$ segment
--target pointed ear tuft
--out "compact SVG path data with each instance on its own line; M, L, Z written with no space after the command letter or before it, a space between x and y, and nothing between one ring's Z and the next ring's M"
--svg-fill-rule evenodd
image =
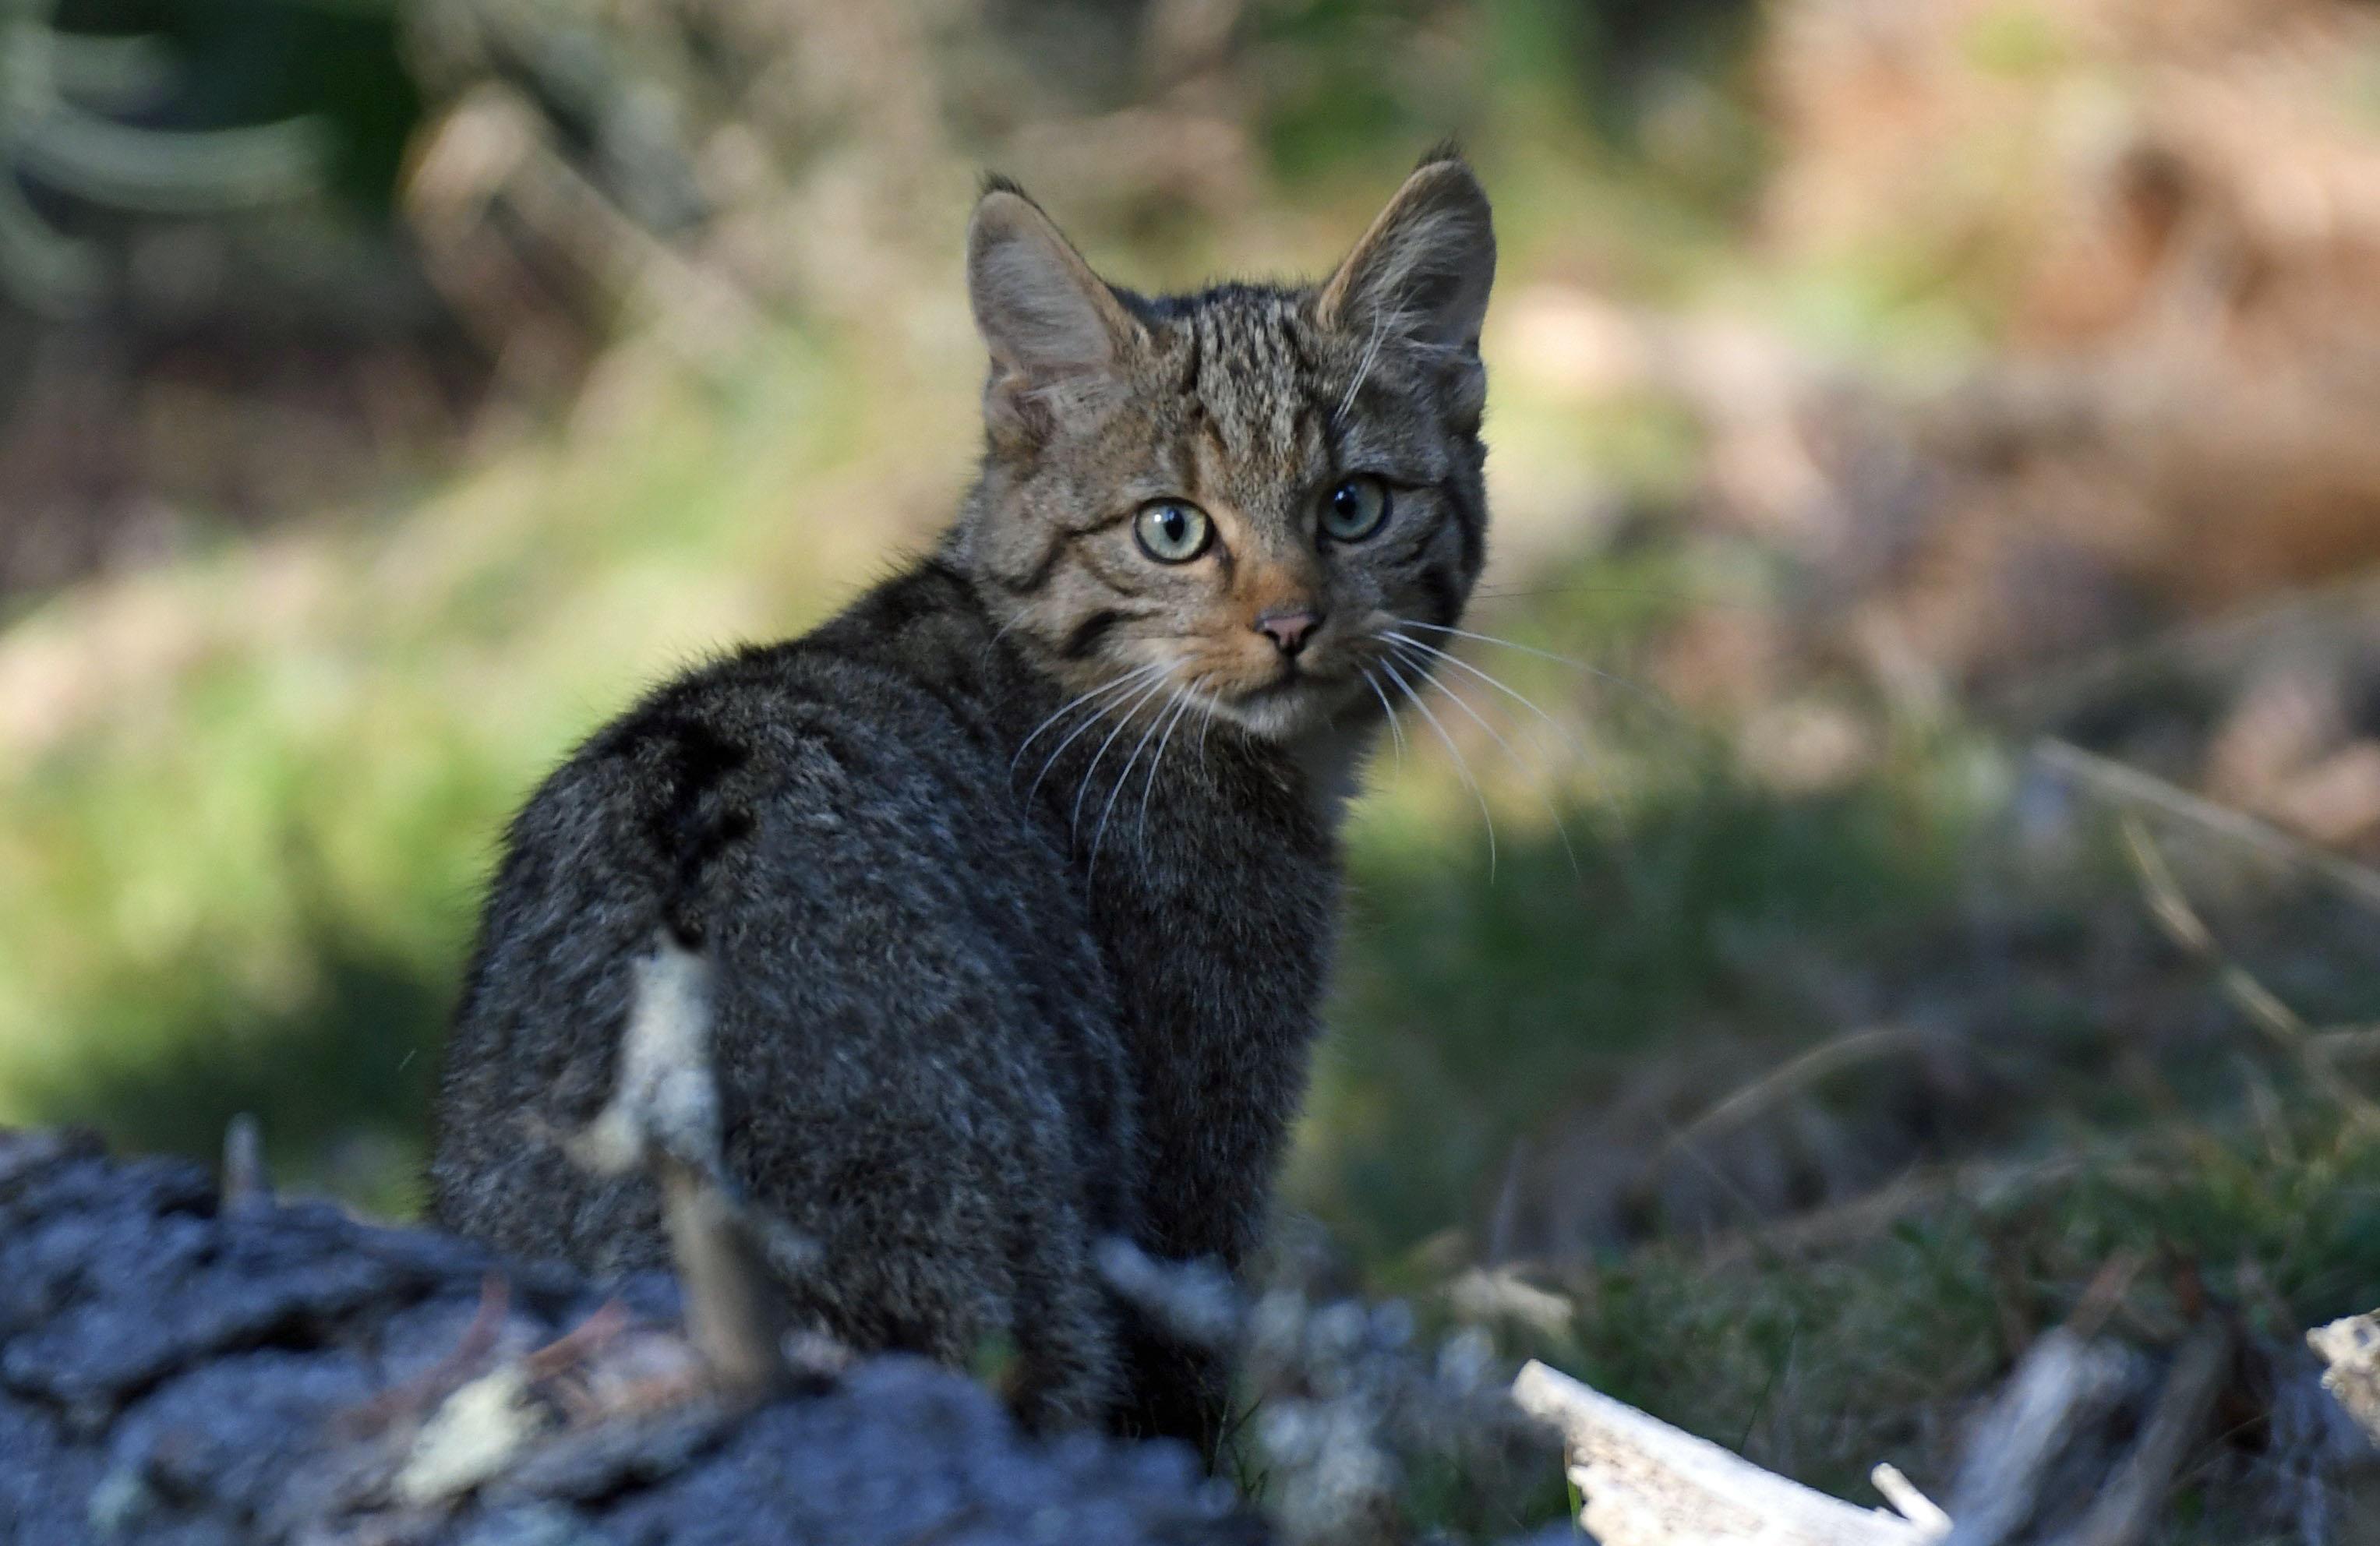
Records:
M1416 171L1447 162L1463 163L1465 159L1457 138L1451 136L1440 140L1425 152L1415 164Z
M1051 408L1097 398L1103 386L1115 383L1122 350L1140 336L1141 326L1038 206L1014 183L992 177L976 208L967 241L967 274L973 314L992 358L992 375L987 393L987 413L1000 431L1002 420L1035 420L1034 403Z
M1366 334L1380 330L1422 344L1475 353L1494 275L1496 250L1490 206L1478 180L1449 143L1433 151L1409 177L1321 290L1317 313L1323 325Z

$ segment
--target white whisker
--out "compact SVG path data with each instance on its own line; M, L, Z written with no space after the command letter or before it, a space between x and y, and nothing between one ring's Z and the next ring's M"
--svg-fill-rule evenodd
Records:
M1056 745L1037 772L1036 777L1026 797L1027 806L1037 797L1038 789L1070 746L1087 733L1093 730L1113 712L1117 705L1111 702L1095 711Z
M1115 679L1084 693L1070 700L1042 721L1020 742L1012 761L1010 772L1014 773L1024 753L1038 737L1076 708L1119 690L1163 668L1160 663L1151 663L1135 669Z
M1682 727L1686 723L1682 714L1660 695L1627 678L1574 659L1487 634L1411 619L1402 619L1402 626L1427 629L1503 648L1578 669L1621 688Z
M1421 628L1500 646L1580 669L1591 669L1583 663L1572 658L1478 632L1407 618L1400 620L1401 626Z
M1398 764L1401 768L1404 752L1404 737L1395 712L1386 694L1367 668L1358 664L1358 673L1382 706L1387 722L1391 731Z
M1488 833L1489 879L1492 884L1496 867L1496 845L1492 816L1483 790L1474 777L1453 739L1435 714L1403 676L1385 656L1378 662L1431 726L1454 761L1459 776L1478 803Z
M1385 309L1376 313L1374 325L1365 351L1359 361L1358 370L1350 383L1333 417L1335 422L1343 423L1357 393L1376 362L1379 347L1385 335L1389 312Z
M1446 682L1435 683L1450 700L1496 742L1517 771L1527 776L1528 767L1507 738ZM1540 786L1536 790L1552 822L1575 879L1584 880L1567 828L1549 795ZM1416 651L1429 649L1414 641L1399 639L1393 633L1383 636L1390 639L1400 648ZM1445 655L1453 664L1465 665L1463 662ZM1426 665L1427 657L1416 657ZM1444 651L1430 651L1444 656Z
M1169 708L1177 709L1184 689L1177 687L1169 700L1160 707L1141 736L1134 745L1125 763L1117 775L1096 828L1087 871L1095 870L1097 858L1109 821L1141 752L1167 721L1166 713Z
M1186 688L1180 693L1172 713L1159 739L1144 785L1143 798L1136 826L1136 837L1145 839L1147 820L1154 785L1164 756L1176 724L1196 702ZM1095 840L1094 854L1096 858L1097 845Z
M1421 651L1477 678L1530 710L1549 728L1563 738L1584 761L1594 761L1594 755L1571 729L1540 705L1486 671L1443 649L1411 638L1392 628L1384 630L1378 636L1403 647Z
M1083 774L1070 816L1070 835L1077 834L1084 803L1098 767L1116 740L1129 725L1132 716L1165 688L1162 677L1134 698L1118 716L1115 726L1101 743ZM1102 710L1100 717L1111 711Z

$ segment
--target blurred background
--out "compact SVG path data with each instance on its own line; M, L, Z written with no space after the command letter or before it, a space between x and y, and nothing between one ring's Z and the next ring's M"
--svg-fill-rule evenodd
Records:
M212 1152L232 1113L257 1112L281 1176L395 1215L415 1209L436 1047L503 820L572 742L662 676L739 639L799 631L935 534L970 477L982 364L960 284L961 236L981 170L1020 177L1109 274L1142 287L1330 266L1427 144L1458 134L1495 197L1504 256L1487 337L1495 557L1433 711L1384 751L1352 832L1353 911L1332 1022L1289 1179L1285 1250L1361 1289L1420 1295L1771 1467L1848 1491L1875 1458L1938 1463L1960 1413L2085 1295L2142 1342L2168 1341L2211 1296L2286 1362L2302 1327L2380 1302L2380 7L2338 0L0 0L0 1122L91 1122L126 1146ZM2185 1479L2181 1525L2235 1544L2285 1506L2288 1436L2258 1418Z

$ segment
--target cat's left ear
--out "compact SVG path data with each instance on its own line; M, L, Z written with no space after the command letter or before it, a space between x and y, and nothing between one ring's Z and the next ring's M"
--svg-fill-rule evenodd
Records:
M1366 335L1383 335L1475 356L1496 267L1496 246L1488 201L1475 175L1460 157L1448 151L1424 162L1408 178L1320 291L1316 314L1324 326Z
M1038 441L1070 412L1095 411L1103 399L1123 387L1123 354L1146 332L1042 211L1014 185L995 181L978 201L968 234L967 272L973 314L992 359L984 408L988 425L997 438L1020 433Z

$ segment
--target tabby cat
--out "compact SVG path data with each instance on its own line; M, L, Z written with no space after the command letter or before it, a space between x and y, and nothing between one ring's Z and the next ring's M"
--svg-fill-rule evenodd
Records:
M805 638L739 651L664 686L580 747L515 820L445 1058L431 1176L436 1217L502 1249L613 1272L666 1260L651 1183L591 1175L565 1152L613 1092L636 987L661 954L701 960L727 1166L754 1199L815 1244L813 1266L785 1286L803 1316L858 1347L913 1349L959 1365L1002 1346L1013 1401L1026 1422L1215 1440L1228 1376L1215 1353L1174 1342L1104 1286L1095 1257L1115 1236L1155 1257L1242 1264L1261 1240L1272 1182L1305 1077L1338 910L1340 810L1394 695L1423 685L1393 632L1455 626L1484 558L1481 327L1496 257L1488 202L1470 169L1450 150L1422 163L1328 281L1301 288L1235 283L1149 299L1102 281L1019 188L994 179L975 209L966 251L973 311L990 355L981 477L937 548Z

